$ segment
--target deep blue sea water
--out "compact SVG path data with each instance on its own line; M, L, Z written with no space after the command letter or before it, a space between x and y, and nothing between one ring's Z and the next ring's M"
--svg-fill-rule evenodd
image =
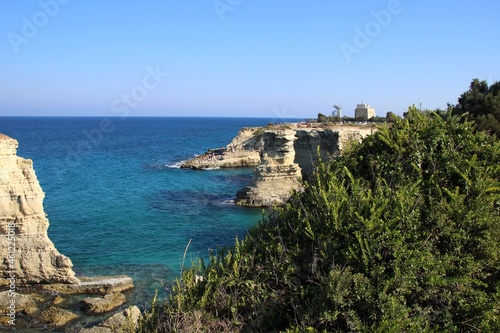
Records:
M0 117L0 132L19 140L18 155L33 160L38 179L45 193L44 207L50 221L49 236L59 251L71 258L78 275L92 276L125 274L133 277L136 288L132 297L136 302L149 300L155 289L160 288L159 279L171 280L178 276L185 248L191 240L186 259L186 265L200 257L206 258L210 250L233 244L236 236L243 237L249 227L255 226L262 217L262 210L238 207L230 202L237 191L246 185L251 176L252 169L224 169L208 171L197 171L176 168L176 164L208 149L227 145L241 127L265 125L273 120L265 118L120 118L68 117Z

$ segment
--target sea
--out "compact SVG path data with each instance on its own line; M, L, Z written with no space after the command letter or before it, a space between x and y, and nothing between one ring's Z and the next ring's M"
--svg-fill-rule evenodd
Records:
M228 145L241 127L262 126L277 120L268 118L136 117L119 118L81 117L0 117L0 132L19 141L18 155L32 160L37 177L45 194L44 207L50 223L48 234L58 250L72 260L77 276L127 275L133 278L135 287L127 296L130 303L143 304L151 301L156 290L162 296L166 296L172 281L179 276L182 269L201 259L206 260L210 252L214 253L234 244L236 238L243 238L249 229L256 225L267 213L261 209L240 207L234 204L235 194L250 181L252 169L193 170L180 168L180 163L208 150Z

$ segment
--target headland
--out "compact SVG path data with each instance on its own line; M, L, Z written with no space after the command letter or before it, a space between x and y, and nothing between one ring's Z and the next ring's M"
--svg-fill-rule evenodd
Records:
M249 184L238 192L235 199L236 204L243 206L258 207L268 207L284 203L290 196L292 192L301 189L303 180L307 180L315 169L319 161L323 161L339 155L349 142L358 141L377 130L376 125L372 124L341 124L327 125L319 123L287 123L285 124L271 124L261 127L242 128L234 139L225 147L210 149L203 154L183 163L180 168L205 169L248 167L254 168L252 178Z

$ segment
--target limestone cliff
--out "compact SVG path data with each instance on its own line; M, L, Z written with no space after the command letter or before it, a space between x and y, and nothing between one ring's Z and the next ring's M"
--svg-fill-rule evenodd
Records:
M59 253L47 234L49 223L43 208L44 193L41 188L34 171L32 161L17 156L18 141L0 133L0 256L1 260L0 273L0 285L8 285L14 280L8 278L15 277L15 283L17 287L28 284L49 283L79 283L72 269L72 263L69 258Z
M294 145L296 155L295 162L300 166L303 178L306 179L313 173L317 165L319 151L319 157L324 160L331 156L335 156L340 153L341 147L339 144L339 131L330 128L326 129L318 128L307 128L303 129L297 129L296 134L297 139Z
M254 171L250 184L238 192L236 203L245 206L270 206L284 202L290 195L293 190L300 188L302 175L301 174L301 169L295 161L295 154L294 141L297 139L295 129L279 128L275 129L267 129L261 134L261 138L264 144L261 154L261 158L260 165Z
M314 171L319 161L338 156L342 150L352 141L358 141L377 130L372 126L341 125L335 126L324 126L320 124L285 124L283 125L269 125L264 127L242 128L227 148L211 149L204 154L184 163L181 167L199 169L203 168L244 167L255 167L251 181L248 185L237 193L235 203L244 206L263 207L281 204L288 199L294 190L301 190L302 180L306 180Z
M349 142L358 141L377 130L372 127L350 126L324 127L316 125L304 126L297 124L289 124L285 126L268 126L256 133L262 132L258 140L263 142L263 149L259 166L254 169L253 176L249 184L237 193L236 203L243 206L262 207L282 204L288 199L294 190L300 190L302 186L302 180L307 180L315 170L319 160L325 161L330 158L338 156Z
M258 133L261 127L250 127L248 128L242 128L236 136L227 147L209 150L203 154L181 164L181 168L201 169L220 168L257 167L260 163L260 157L258 149L261 143Z
M339 155L342 150L351 142L360 140L366 136L373 133L376 129L372 127L362 127L339 126L335 127L325 127L297 128L296 133L297 139L294 144L295 152L296 156L295 161L301 168L303 179L307 179L314 171L317 165L318 160L326 161L328 159Z

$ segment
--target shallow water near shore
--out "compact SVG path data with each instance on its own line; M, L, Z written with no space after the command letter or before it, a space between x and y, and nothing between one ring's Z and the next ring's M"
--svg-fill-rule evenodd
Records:
M262 218L262 210L239 207L231 203L237 191L248 183L252 169L222 169L206 171L178 169L179 162L203 153L208 149L227 145L242 127L265 125L276 120L265 118L142 118L0 117L0 132L19 140L18 155L32 160L39 181L45 193L44 207L50 221L49 236L61 253L71 258L77 275L91 276L124 274L132 277L136 288L127 295L130 303L141 306L150 303L156 289L163 291L162 281L171 281L179 276L185 249L189 245L184 262L185 267L198 258L206 258L210 250L232 245L236 236L241 237Z

